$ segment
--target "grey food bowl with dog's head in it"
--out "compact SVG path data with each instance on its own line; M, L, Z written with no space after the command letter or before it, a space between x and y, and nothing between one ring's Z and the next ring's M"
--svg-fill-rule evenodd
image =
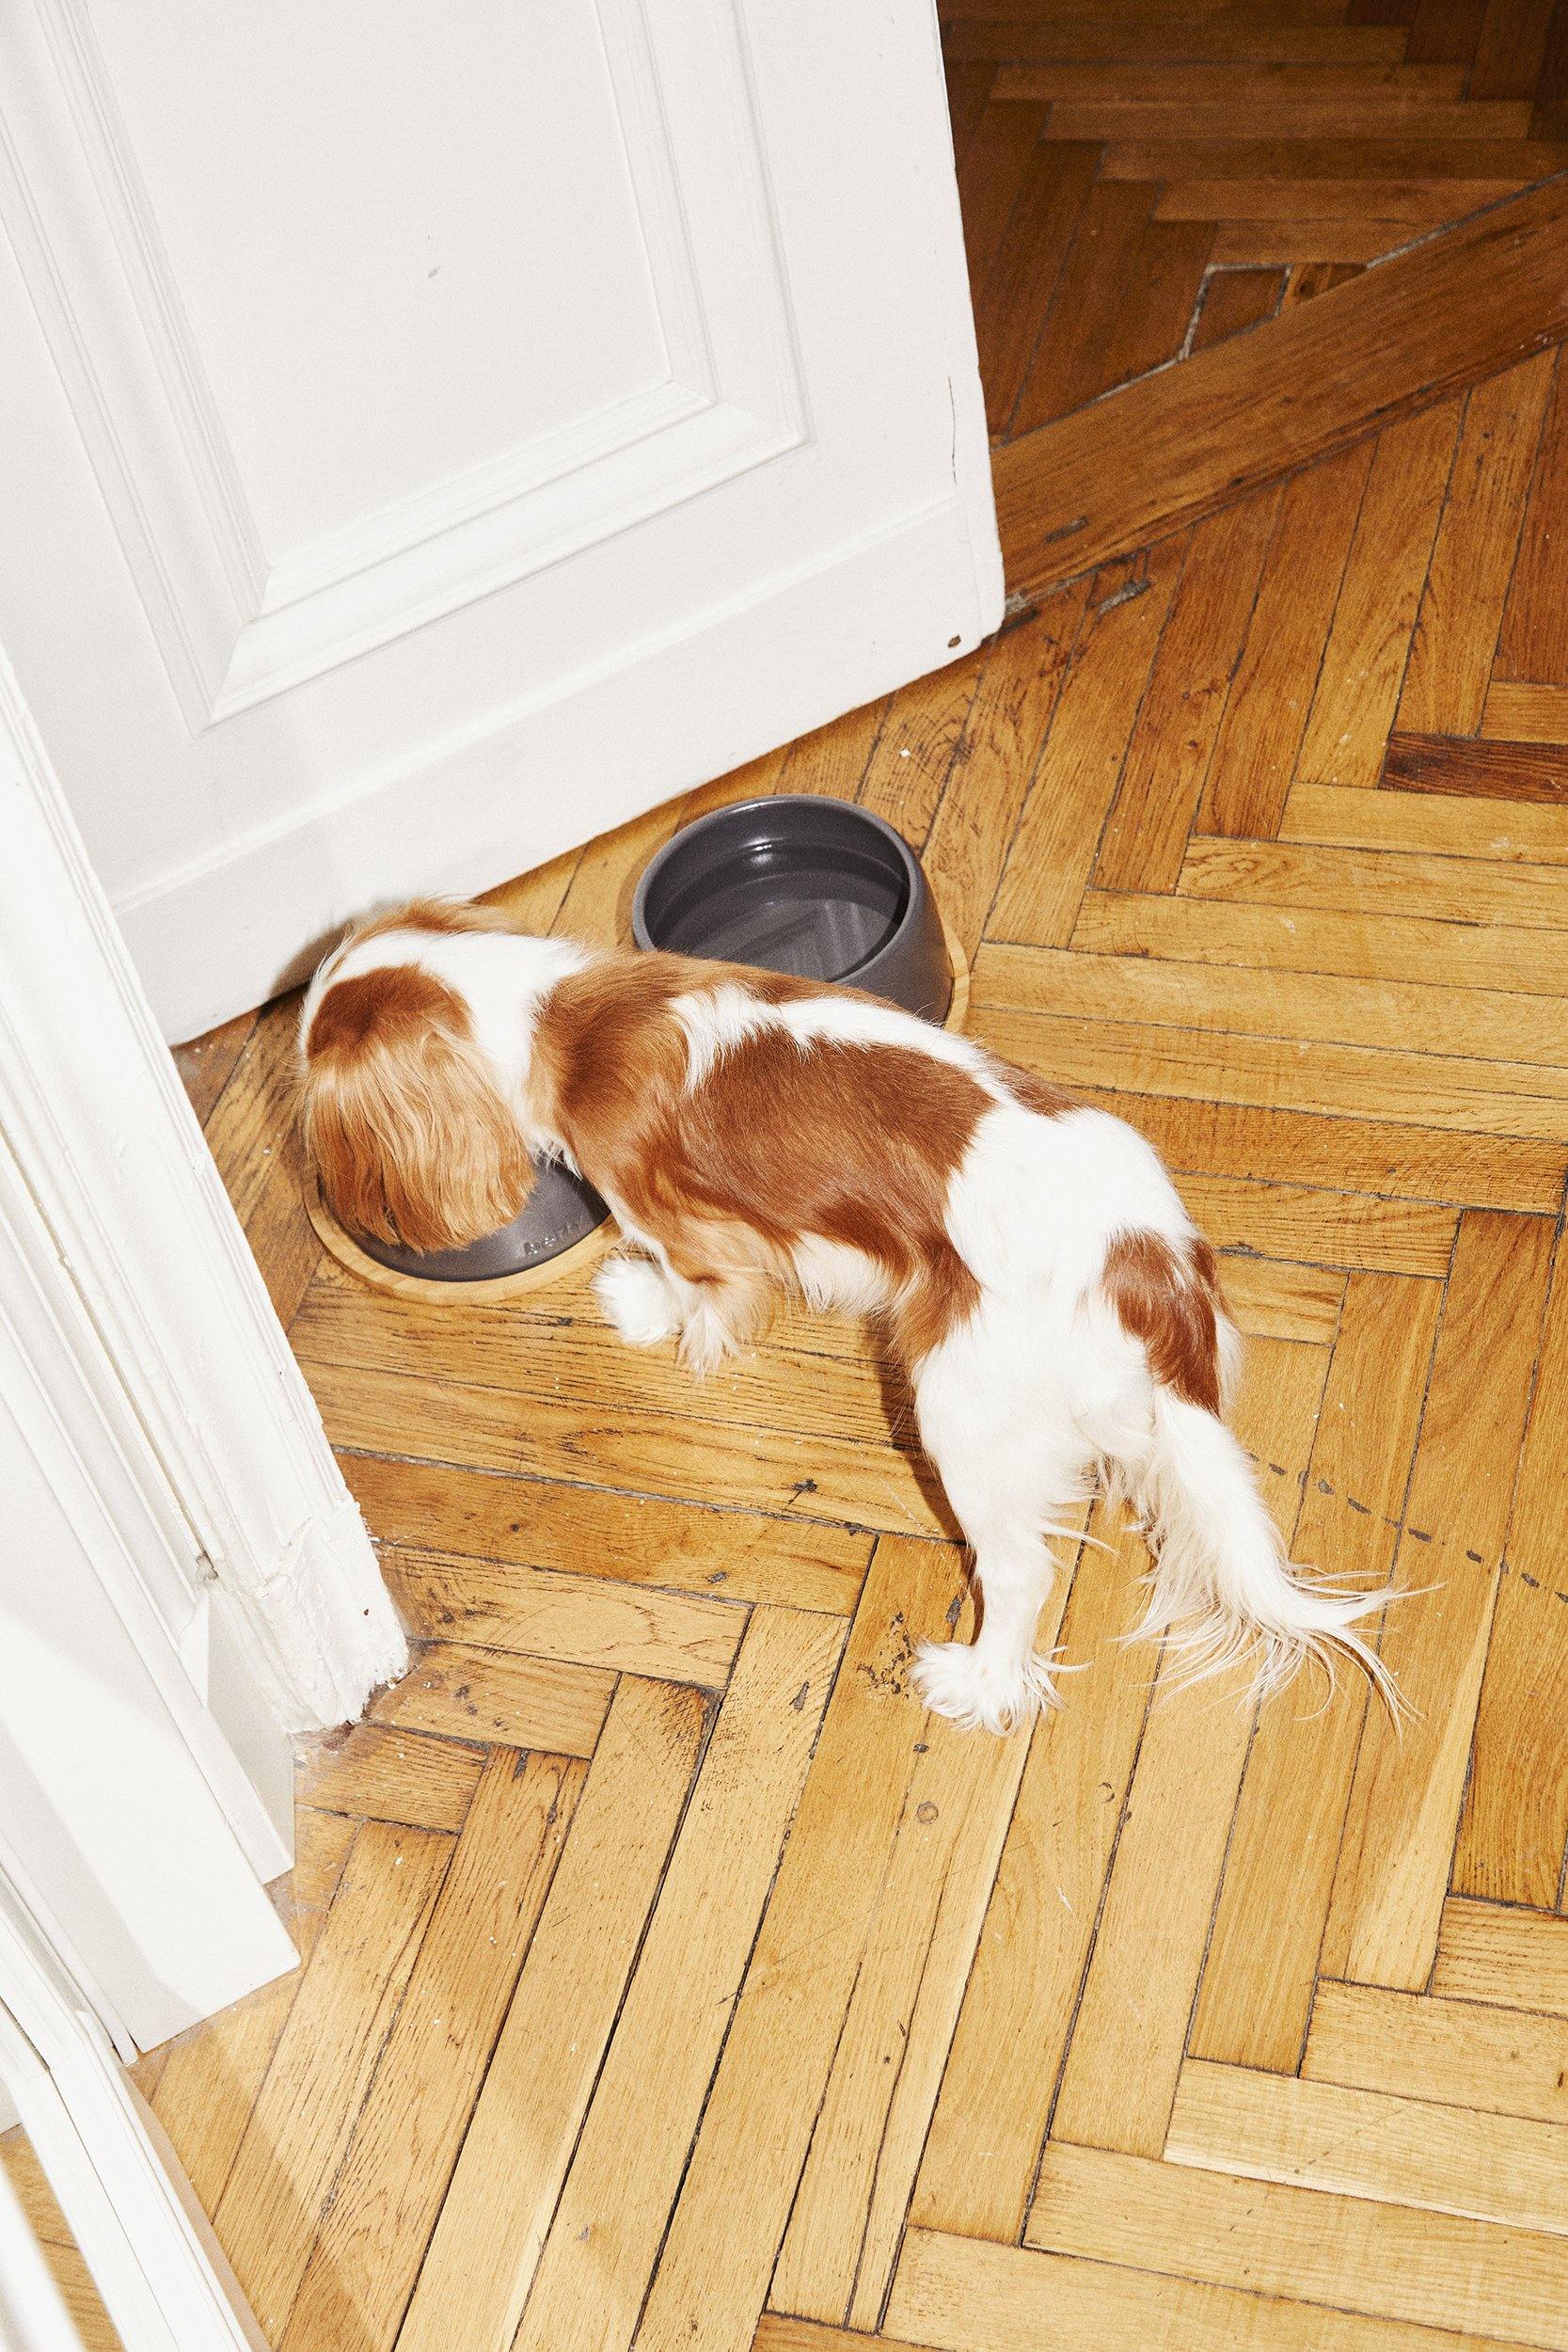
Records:
M419 1251L356 1232L353 1237L358 1248L379 1264L394 1272L447 1285L491 1280L520 1274L557 1258L598 1228L610 1214L605 1202L584 1180L558 1163L543 1162L536 1166L534 1185L526 1206L515 1220L470 1244L446 1250Z
M760 799L718 810L679 832L650 862L635 893L633 928L638 946L750 964L801 978L853 986L936 1022L945 1018L954 986L941 918L916 857L891 825L856 804L805 794Z
M890 824L855 804L799 794L756 800L719 810L680 831L649 863L635 893L633 927L637 946L749 964L811 980L849 984L937 1023L946 1017L954 982L940 915L914 853ZM544 1164L527 1207L515 1221L466 1248L422 1253L358 1233L353 1237L360 1252L395 1273L444 1285L494 1280L543 1266L594 1232L610 1212L587 1182L559 1165Z

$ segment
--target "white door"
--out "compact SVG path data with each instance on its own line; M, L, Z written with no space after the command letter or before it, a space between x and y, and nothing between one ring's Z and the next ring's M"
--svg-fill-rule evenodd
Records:
M0 32L0 629L167 1034L188 1035L272 992L341 917L379 894L488 885L965 650L999 621L1003 588L932 0L273 0L259 9L184 0L11 0Z

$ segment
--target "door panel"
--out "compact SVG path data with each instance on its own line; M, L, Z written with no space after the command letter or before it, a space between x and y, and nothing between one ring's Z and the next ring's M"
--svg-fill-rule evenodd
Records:
M389 889L483 886L961 651L1000 618L1000 573L941 72L929 0L901 0L877 16L774 0L566 0L555 9L462 0L443 11L372 11L363 0L291 0L259 14L159 0L21 0L0 35L0 213L19 276L0 283L0 389L23 428L0 461L0 519L39 562L0 569L0 626L170 1034L187 1033L267 993L348 912Z

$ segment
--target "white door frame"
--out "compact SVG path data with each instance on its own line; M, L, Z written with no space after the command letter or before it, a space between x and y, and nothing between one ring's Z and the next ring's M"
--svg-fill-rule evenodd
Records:
M0 1239L0 1315L36 1333L45 1318L77 1391L61 1410L70 1436L102 1492L112 1454L124 1483L109 1505L123 1535L135 1491L140 1595L128 1591L127 1608L179 1609L183 1576L192 1621L211 1610L211 1638L273 1719L293 1731L354 1719L372 1689L405 1669L407 1649L358 1510L349 1493L2 649L0 653L0 1137L35 1215L32 1248Z
M0 2091L10 2095L126 2352L266 2352L265 2342L161 2128L121 2065L91 2006L40 1932L15 1890L0 1872ZM22 2345L72 2344L38 2287L30 2233L17 2231L13 2200L8 2230L0 2225L0 2325L8 2298L27 2295L42 2324Z

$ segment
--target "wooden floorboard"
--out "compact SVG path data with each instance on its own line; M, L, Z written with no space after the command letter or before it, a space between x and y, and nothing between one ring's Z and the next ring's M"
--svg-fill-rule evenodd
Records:
M703 1384L607 1330L584 1269L511 1301L421 1303L361 1287L316 1241L291 1122L295 1003L284 1000L181 1051L181 1070L416 1645L411 1671L355 1725L299 1743L294 1871L273 1890L302 1965L135 2068L272 2344L295 2352L1479 2352L1568 2344L1568 1528L1560 1462L1568 1383L1568 656L1560 561L1568 476L1568 8L1501 0L942 0L953 127L1014 597L990 644L489 894L528 929L616 941L647 856L691 815L781 788L861 800L915 844L971 967L970 1032L1145 1134L1211 1238L1247 1353L1235 1421L1283 1537L1323 1575L1397 1597L1370 1626L1410 1708L1398 1729L1353 1672L1256 1701L1242 1679L1186 1690L1140 1626L1146 1538L1102 1497L1067 1525L1040 1639L1060 1651L1064 1705L1010 1740L962 1733L923 1712L909 1680L914 1644L974 1624L955 1528L875 1335L791 1306L758 1347ZM91 2345L114 2340L48 2184L13 2135L0 2152Z

